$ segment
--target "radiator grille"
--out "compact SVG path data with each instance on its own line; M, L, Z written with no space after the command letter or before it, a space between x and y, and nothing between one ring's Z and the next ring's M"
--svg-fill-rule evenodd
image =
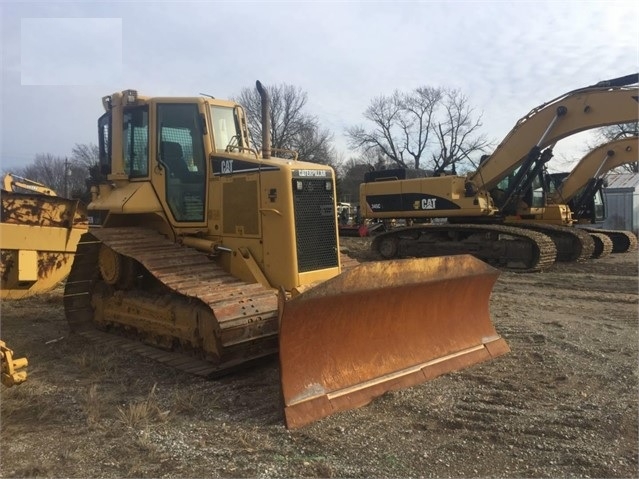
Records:
M333 191L326 191L326 179L294 179L293 184L296 232L296 242L298 261L298 271L301 273L326 268L338 266L338 251L335 219L336 215L334 207ZM301 181L302 189L297 186Z

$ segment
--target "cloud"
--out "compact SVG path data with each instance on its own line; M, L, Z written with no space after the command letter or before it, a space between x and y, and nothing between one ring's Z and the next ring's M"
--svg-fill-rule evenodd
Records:
M191 96L203 92L227 99L259 79L266 84L288 83L308 92L309 113L316 115L323 126L333 131L338 149L346 149L344 129L363 122L362 114L374 96L422 86L443 86L461 89L478 113L483 112L484 133L499 143L519 119L535 107L573 89L639 70L639 11L634 3L597 1L521 2L328 2L77 2L13 3L2 7L2 134L0 158L28 158L41 151L67 155L75 143L96 142L96 121L101 112L100 96L131 87L150 96ZM578 158L582 152L570 147L571 153Z
M118 18L21 18L21 85L90 85L120 81L122 76L122 20Z

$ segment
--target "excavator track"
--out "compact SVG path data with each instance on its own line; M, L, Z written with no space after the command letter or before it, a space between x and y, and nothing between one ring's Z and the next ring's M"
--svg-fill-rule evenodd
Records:
M612 253L613 249L613 242L610 237L602 233L590 232L590 235L594 242L595 247L591 258L596 259L602 258Z
M65 288L64 301L66 316L71 329L92 340L140 354L192 374L208 377L221 375L277 352L278 310L276 291L255 283L243 282L226 272L202 252L174 243L152 230L128 227L97 229L83 235L77 249L76 258ZM128 290L107 284L101 277L99 259L105 247L124 257L135 259L138 271L128 282L139 283Z
M636 251L638 247L638 242L637 237L632 231L618 230L611 230L595 228L584 228L580 227L578 228L591 233L602 234L608 236L612 242L612 253L619 253Z
M534 231L548 235L555 243L557 250L556 262L584 262L591 258L595 250L595 244L593 239L589 233L578 228L548 224L520 222L504 223L507 225Z
M556 245L551 238L545 234L518 227L492 224L427 224L394 229L376 236L372 244L373 251L385 259L410 256L429 257L453 254L470 254L493 266L505 271L522 272L533 272L547 269L554 264L557 253Z

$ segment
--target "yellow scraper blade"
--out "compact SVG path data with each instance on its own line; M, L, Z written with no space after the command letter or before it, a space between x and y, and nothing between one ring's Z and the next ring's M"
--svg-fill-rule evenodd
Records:
M280 355L281 379L287 428L296 428L337 412L363 406L384 392L414 385L509 352L509 346L496 332L489 315L489 298L499 271L468 254L428 258L364 263L282 304L280 315Z

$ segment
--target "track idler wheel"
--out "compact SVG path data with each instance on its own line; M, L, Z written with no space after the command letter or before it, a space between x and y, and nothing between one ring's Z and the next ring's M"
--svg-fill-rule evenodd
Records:
M103 244L100 248L98 260L99 269L102 277L105 282L110 285L117 286L121 289L128 289L134 284L136 277L136 266L135 261L116 252Z
M373 243L373 248L382 258L387 259L392 259L398 257L399 247L399 239L391 234L387 236L381 236L375 239Z

